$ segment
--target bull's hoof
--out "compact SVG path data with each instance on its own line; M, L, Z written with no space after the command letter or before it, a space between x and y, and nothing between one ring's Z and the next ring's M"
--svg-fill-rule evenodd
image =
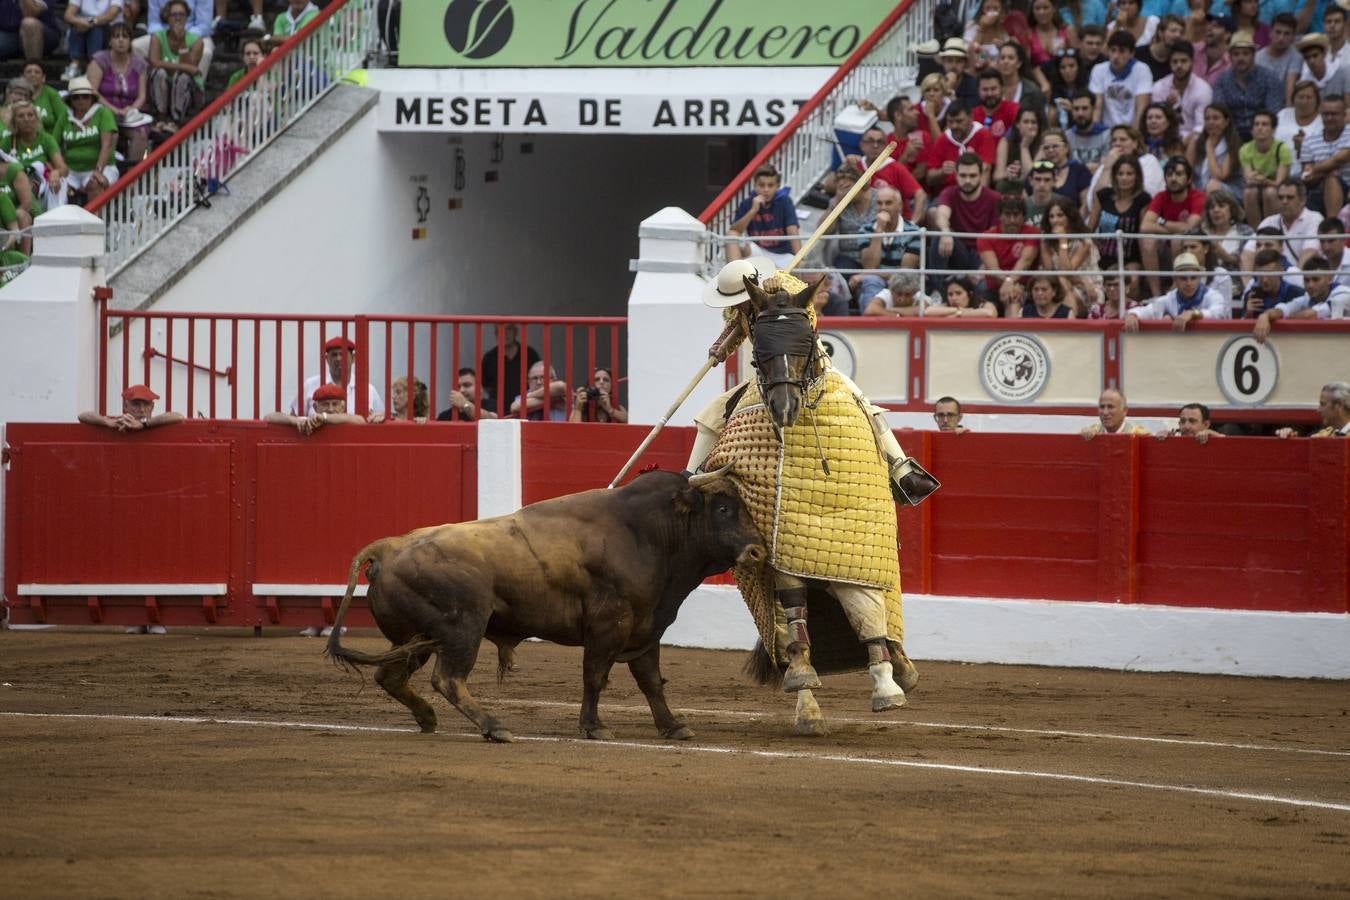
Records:
M681 725L662 733L663 736L671 740L684 741L694 739L695 733L689 726Z
M592 740L609 741L614 739L614 734L609 728L602 726L592 728L584 729L586 738Z
M903 692L897 692L896 694L890 695L878 695L874 694L871 699L872 707L872 712L882 712L893 709L898 709L907 705L907 700Z
M490 742L507 743L515 742L516 739L513 733L507 729L500 727L494 727L483 734L484 739Z
M420 733L425 734L435 734L437 727L437 723L435 719L430 719L432 720L419 722Z
M800 718L794 721L792 733L797 736L823 737L829 733L824 718L802 719Z
M789 693L795 693L801 690L820 688L822 686L817 673L812 666L806 663L795 663L790 665L784 673L783 682L783 691Z

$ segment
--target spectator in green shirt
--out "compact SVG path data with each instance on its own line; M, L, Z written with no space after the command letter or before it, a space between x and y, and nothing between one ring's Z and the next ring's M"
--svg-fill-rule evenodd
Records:
M1262 110L1252 114L1252 140L1240 147L1239 157L1244 179L1244 192L1243 203L1248 224L1255 229L1265 217L1278 213L1277 186L1289 176L1294 154L1288 143L1275 138L1276 113Z
M240 52L245 66L231 74L226 88L232 87L258 66L265 54L263 48L262 40L255 38L247 38L240 45Z
M170 0L162 9L161 16L167 28L152 34L148 59L150 69L149 90L152 108L164 131L175 131L201 108L204 98L204 82L200 72L200 62L204 47L200 37L187 29L190 7L184 0Z
M12 130L0 138L0 150L20 165L29 175L41 212L66 204L66 177L68 168L55 138L41 130L38 112L30 101L17 101L11 104Z
M287 8L274 20L272 34L267 38L269 51L283 43L316 17L321 10L308 0L289 0Z
M67 181L70 188L85 193L85 203L94 200L118 178L118 170L114 161L114 150L118 134L118 127L115 116L109 109L98 102L94 89L86 77L79 77L69 80L67 95L69 115L62 137L66 159L70 171Z
M32 91L32 101L37 109L43 129L54 136L60 135L63 131L67 110L60 93L47 83L42 61L30 59L24 63L23 78L30 84Z
M34 202L29 180L22 167L17 163L5 163L0 160L0 202L8 202L16 211L18 228L25 231L29 229L37 212ZM31 253L31 234L24 234L19 243L24 253Z

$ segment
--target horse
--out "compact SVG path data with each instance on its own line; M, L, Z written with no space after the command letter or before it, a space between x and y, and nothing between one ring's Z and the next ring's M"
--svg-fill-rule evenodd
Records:
M828 730L813 691L822 686L817 673L867 668L872 681L871 707L876 712L903 707L919 676L903 651L894 503L889 462L878 447L882 439L867 402L850 380L832 368L816 337L813 298L824 279L791 292L780 274L777 287L766 290L754 277L744 279L748 301L737 314L746 314L755 379L727 405L727 422L704 466L712 469L734 461L733 475L771 551L768 562L736 568L737 580L760 629L760 639L745 668L760 684L780 684L785 692L798 694L794 733L820 736ZM857 559L822 562L818 544L838 538L832 526L828 535L813 534L803 521L842 522L844 541L857 543ZM920 498L937 486L917 465L903 477ZM814 648L805 623L808 604L829 645L822 647L819 632ZM799 513L808 496L818 503L805 521Z

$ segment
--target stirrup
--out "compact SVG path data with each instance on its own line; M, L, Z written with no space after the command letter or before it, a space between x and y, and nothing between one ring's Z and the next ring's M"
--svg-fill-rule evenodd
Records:
M903 505L916 506L941 487L941 483L927 471L913 457L907 457L893 464L890 470L891 491L895 502Z

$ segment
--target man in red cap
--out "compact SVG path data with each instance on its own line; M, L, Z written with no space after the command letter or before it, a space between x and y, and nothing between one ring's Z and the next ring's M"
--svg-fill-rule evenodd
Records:
M319 387L313 391L308 406L313 410L308 416L298 416L280 412L268 413L264 418L266 422L294 427L302 434L309 435L325 425L340 424L351 424L364 425L367 421L358 415L346 413L348 392L336 384L330 382Z
M326 383L345 385L346 410L356 409L355 385L352 379L354 367L355 342L344 336L336 336L324 342L324 355L327 372ZM316 410L312 399L321 382L320 376L314 375L305 380L300 396L306 398L304 415L309 416ZM368 405L370 414L384 413L383 397L373 385L368 385ZM293 416L298 414L298 405L293 402L289 411Z
M86 424L95 425L124 432L143 430L159 426L181 422L184 418L183 414L175 412L167 412L154 415L154 403L160 397L146 385L139 384L130 387L122 392L123 406L122 413L116 417L103 415L95 411L84 412L79 415L79 421Z

